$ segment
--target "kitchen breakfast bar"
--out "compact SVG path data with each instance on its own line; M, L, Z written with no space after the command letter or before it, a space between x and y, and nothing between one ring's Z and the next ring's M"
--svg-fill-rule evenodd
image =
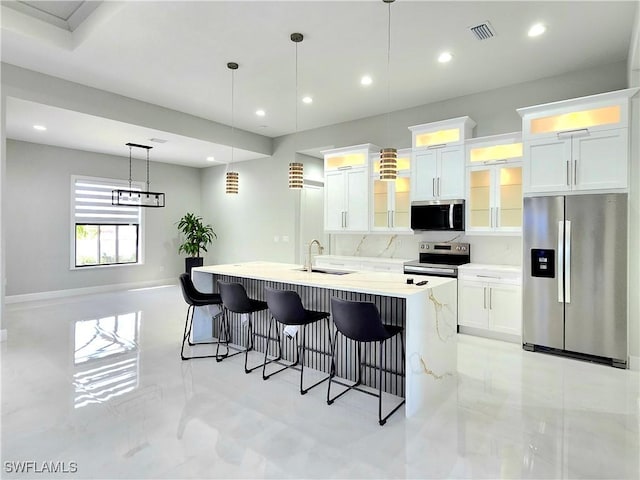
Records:
M217 280L237 282L244 286L250 298L265 300L264 286L296 291L307 309L330 312L330 298L336 297L348 300L373 302L380 311L383 323L403 326L406 354L404 377L402 371L401 339L398 335L385 343L382 389L386 393L406 398L405 413L407 417L433 412L456 386L457 281L450 278L406 275L398 273L327 270L307 272L301 265L257 261L243 263L197 267L192 270L192 278L197 288L204 292L217 292ZM329 372L331 363L330 342L325 326L318 322L307 331L307 353L304 366L323 372ZM352 342L339 335L336 357L336 376L352 383L356 378L356 361ZM364 349L362 380L365 386L378 388L378 344ZM219 335L214 331L209 312L204 308L194 317L193 340L198 342ZM254 313L255 350L264 352L266 346L268 311ZM242 316L231 314L231 344L244 345L245 330ZM283 360L292 360L295 355L294 341L283 341ZM408 284L406 279L413 279L416 283ZM429 281L424 285L415 284L425 280ZM252 359L257 363L259 355Z

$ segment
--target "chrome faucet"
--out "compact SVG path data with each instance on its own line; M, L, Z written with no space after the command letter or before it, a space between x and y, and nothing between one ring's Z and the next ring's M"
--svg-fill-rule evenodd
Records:
M318 254L322 254L324 249L319 240L315 239L313 239L309 244L308 252L307 265L306 270L309 272L313 271L312 270L312 261L311 254L312 246L315 244L319 245L318 246Z

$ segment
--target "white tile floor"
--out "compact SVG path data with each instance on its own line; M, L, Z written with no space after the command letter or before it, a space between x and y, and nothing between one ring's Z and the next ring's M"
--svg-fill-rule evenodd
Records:
M640 478L640 373L523 351L520 346L460 335L458 389L437 411L427 412L424 418L406 419L400 411L382 428L376 422L376 399L357 392L347 394L330 407L325 404L325 383L301 397L297 392L297 371L287 371L263 382L258 371L244 375L241 355L218 364L212 359L181 362L178 354L186 307L176 286L157 289L112 293L60 300L8 305L4 323L9 339L2 346L2 478L517 478ZM15 473L20 461L30 461L29 473ZM77 473L36 473L54 467Z

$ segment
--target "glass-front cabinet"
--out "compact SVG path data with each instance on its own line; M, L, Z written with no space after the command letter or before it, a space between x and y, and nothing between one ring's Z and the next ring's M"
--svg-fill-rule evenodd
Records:
M371 230L379 232L410 232L410 188L411 148L398 150L398 175L395 181L384 181L379 179L379 154L372 155L372 175L371 180L372 184L371 213Z
M520 234L522 226L522 145L520 133L506 134L472 139L467 142L467 181L466 230L467 234Z

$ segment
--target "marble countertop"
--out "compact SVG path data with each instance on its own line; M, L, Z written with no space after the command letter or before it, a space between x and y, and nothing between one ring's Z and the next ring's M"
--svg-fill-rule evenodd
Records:
M322 273L302 271L303 266L298 264L290 264L259 261L207 266L193 268L193 272L227 275L232 276L300 285L379 295L407 298L417 294L421 294L432 288L456 281L456 279L440 277L420 276L419 281L428 280L428 284L423 286L412 285L406 283L406 279L416 277L399 273L379 272L366 272L356 271L343 275L337 275Z

